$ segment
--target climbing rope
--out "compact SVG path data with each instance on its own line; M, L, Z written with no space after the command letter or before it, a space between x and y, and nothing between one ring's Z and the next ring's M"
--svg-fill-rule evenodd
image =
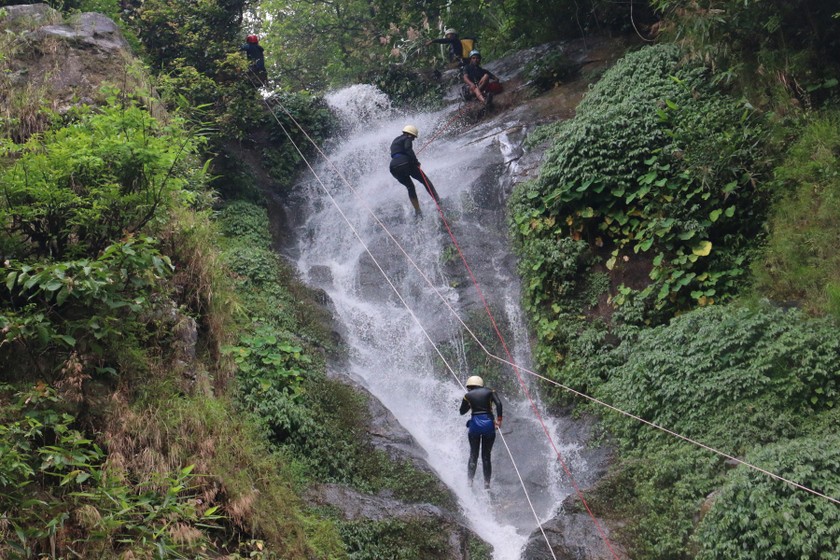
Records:
M519 366L510 359L501 358L490 352L477 336L461 318L445 297L394 237L385 225L366 204L349 182L303 128L285 108L281 103L277 102L279 106L301 131L316 150L335 171L342 180L361 201L363 205L386 234L395 244L411 264L448 309L455 318L488 357L513 368L522 385L521 375L517 372L521 371L560 388L570 393L632 419L655 429L713 453L770 477L816 496L827 500L836 504L840 504L839 500L813 489L733 456L703 443L678 433L665 427L649 421L584 393L550 379L526 368ZM409 312L449 371L454 375L454 371L442 355L411 309L392 284L383 270L377 262L377 266L393 290L397 293L400 300ZM303 157L301 151L294 142L288 132L273 112L272 107L263 99L274 117L298 152ZM324 185L320 183L349 226L350 223ZM436 203L438 210L453 240L455 239L443 214L442 208ZM368 253L370 252L356 231L352 229L354 234ZM469 268L465 258L459 248L459 253L465 265ZM307 160L307 165L314 175L314 171ZM498 330L493 319L494 327L498 334ZM542 524L537 520L542 531ZM423 148L428 147L428 142ZM587 506L587 511L592 514ZM477 289L479 284L475 282ZM482 293L482 299L486 305ZM553 441L549 438L553 447ZM523 490L527 491L523 486Z
M590 516L605 545L617 560L620 558L613 548L603 528L592 511L571 471L555 443L536 404L529 391L519 371L519 367L513 362L512 356L503 335L502 335L484 294L467 261L456 238L451 229L437 200L434 200L446 229L460 257L479 296L485 311L500 342L508 358L508 363L512 368L523 392L527 398L534 414L542 427L548 441L563 469L566 473L576 494ZM427 176L420 170L421 175L429 188Z
M443 355L408 303L401 294L346 215L292 137L287 129L274 113L269 103L264 98L263 100L267 107L286 136L328 197L374 264L422 332L425 337L452 376L462 389L467 390L458 377L456 372ZM555 560L556 557L531 500L512 453L502 434L502 438L520 482L521 487L550 553ZM320 154L332 165L332 163L302 127L278 100L277 105L295 124L309 140ZM338 174L357 197L358 195L355 190L341 173ZM375 216L372 210L365 205L368 212ZM397 243L396 239L388 232L389 237ZM385 226L377 218L376 221L384 228ZM408 256L399 244L402 251Z

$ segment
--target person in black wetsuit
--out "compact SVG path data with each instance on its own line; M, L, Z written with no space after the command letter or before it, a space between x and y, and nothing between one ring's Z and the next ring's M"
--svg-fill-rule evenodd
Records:
M459 66L464 66L468 60L464 52L464 43L468 44L467 51L469 51L475 43L476 39L471 37L465 37L462 41L455 29L451 28L445 30L444 38L431 40L426 43L426 47L432 44L447 44L449 47L449 62L457 62Z
M413 150L412 144L419 134L417 128L412 125L407 125L402 129L402 134L393 140L390 149L391 159L389 169L391 174L402 184L407 188L410 201L415 210L416 217L422 214L412 177L424 185L426 189L436 202L440 203L439 197L431 181L420 169L420 164Z
M493 390L484 387L483 379L478 376L472 376L467 379L466 386L468 390L461 403L460 410L461 415L471 410L472 416L467 423L470 448L470 454L468 464L468 479L471 487L475 473L480 449L481 454L485 489L489 489L492 471L491 460L491 453L496 434L495 429L501 426L503 410L502 402ZM496 417L494 421L493 405L495 405Z
M498 77L493 74L488 70L480 66L481 58L481 54L476 50L469 52L470 62L464 67L462 77L464 82L463 95L465 100L469 100L474 96L482 103L489 105L492 95L488 93L487 89L491 81L498 82Z

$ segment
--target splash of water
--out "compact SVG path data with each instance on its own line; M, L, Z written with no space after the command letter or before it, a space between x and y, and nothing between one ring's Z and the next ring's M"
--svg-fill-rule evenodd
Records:
M328 96L327 101L353 132L328 155L348 181L349 187L330 166L318 170L327 191L311 180L298 185L307 218L299 241L297 266L306 280L329 293L351 352L351 374L363 382L427 452L429 465L455 494L474 531L494 547L494 560L518 560L529 535L537 526L512 463L499 437L494 450L493 489L489 492L468 486L466 471L468 451L464 418L456 413L464 392L456 378L463 380L470 372L461 325L441 301L441 295L462 317L477 310L469 289L452 288L441 257L452 247L440 224L432 199L417 186L426 217L415 222L406 192L388 173L388 146L407 121L418 126L422 135L414 145L426 173L436 184L446 212L488 299L495 300L514 336L508 343L518 364L529 365L527 329L519 307L519 289L503 229L503 206L487 199L500 199L498 177L486 172L492 165L504 169L504 157L490 131L477 129L460 136L439 139L422 150L422 140L451 116L447 112L393 115L381 92L370 86L355 86ZM505 404L505 437L540 520L550 519L569 490L563 482L557 460L523 394L501 394ZM438 355L429 340L461 349L451 365L455 375L440 377ZM409 256L404 255L371 216L374 212ZM412 311L408 311L384 279L387 275ZM561 446L563 455L575 457L575 446ZM434 285L430 287L409 261L409 257ZM557 427L549 421L549 430L556 435Z

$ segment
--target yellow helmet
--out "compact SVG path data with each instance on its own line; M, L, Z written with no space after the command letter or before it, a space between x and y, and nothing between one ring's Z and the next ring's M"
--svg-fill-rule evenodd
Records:
M483 379L479 376L470 376L466 382L466 388L475 387L483 387L484 383Z
M406 125L402 130L402 132L410 134L416 138L419 136L419 132L417 128L415 126L411 125Z

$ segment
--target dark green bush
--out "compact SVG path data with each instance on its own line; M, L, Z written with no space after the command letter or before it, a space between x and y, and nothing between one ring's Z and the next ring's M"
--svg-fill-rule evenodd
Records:
M750 469L739 467L714 497L711 509L701 522L696 539L700 552L697 560L752 560L756 558L827 560L835 559L840 548L840 509L836 504ZM745 460L835 499L840 494L840 438L836 433L777 442L747 456Z
M643 321L658 322L680 310L724 300L737 292L747 279L749 250L755 245L767 203L758 182L765 168L762 144L766 129L759 118L741 104L711 88L704 67L682 64L679 48L663 45L631 53L609 70L578 107L576 118L551 128L547 135L554 138L537 180L518 187L511 198L512 226L524 254L534 251L528 247L542 239L553 240L569 236L612 253L604 264L614 275L647 273L650 281L642 288L618 285L610 300L616 307L632 300L642 302ZM563 296L546 288L540 299L553 302Z
M552 51L546 55L531 60L525 65L523 75L528 82L538 93L549 90L576 77L582 67L562 51Z
M378 560L384 558L396 560L413 560L419 558L442 558L446 556L449 548L445 538L446 533L441 529L437 520L417 520L413 521L392 519L383 521L356 521L339 524L339 531L347 547L349 560Z
M802 422L813 415L822 413L840 404L840 383L836 368L840 360L840 338L835 324L828 320L809 320L799 312L770 309L753 309L729 306L713 306L674 318L669 325L643 331L596 361L600 376L608 380L598 394L622 409L691 437L702 438L706 443L740 454L756 445L802 434L807 427ZM657 433L634 423L627 423L611 416L606 418L609 425L629 442L652 437Z

